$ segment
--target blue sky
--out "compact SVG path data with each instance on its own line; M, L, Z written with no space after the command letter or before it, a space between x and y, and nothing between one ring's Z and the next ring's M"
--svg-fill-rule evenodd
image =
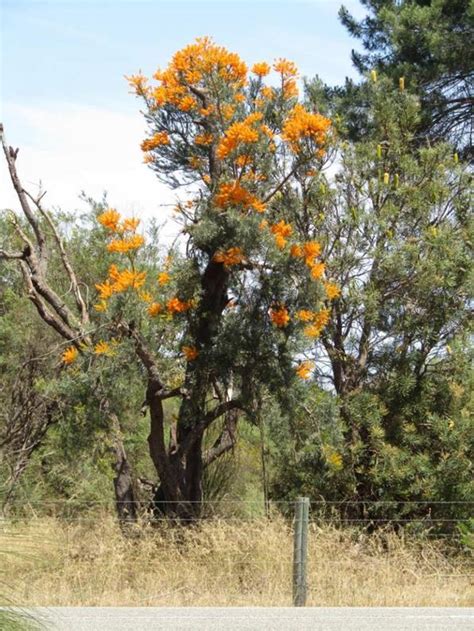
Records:
M43 181L51 203L65 207L78 206L77 195L83 189L98 198L105 188L116 206L123 205L126 212L154 213L160 201L169 201L171 194L160 186L142 163L138 145L145 132L138 103L129 93L123 76L140 70L149 75L159 66L164 67L174 52L198 36L210 35L220 44L236 52L247 62L270 61L281 56L296 62L302 75L311 76L318 74L329 84L341 83L346 76L357 76L350 63L350 52L355 44L339 23L337 15L341 0L300 0L281 2L258 0L183 1L137 0L79 1L3 0L1 20L2 49L1 116L10 143L21 147L19 166L28 182ZM14 199L2 184L0 191L0 208L13 205ZM343 2L357 15L364 14L357 0ZM0 176L5 184L5 171L2 164Z

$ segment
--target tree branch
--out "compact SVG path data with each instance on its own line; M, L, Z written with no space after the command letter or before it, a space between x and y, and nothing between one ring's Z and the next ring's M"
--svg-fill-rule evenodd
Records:
M12 147L7 146L4 131L3 124L0 123L0 132L1 140L4 152L6 158L11 179L21 205L23 211L34 232L39 248L42 257L45 253L45 239L44 234L36 218L29 205L25 191L22 186L16 170L16 159L18 152L18 148L15 152Z

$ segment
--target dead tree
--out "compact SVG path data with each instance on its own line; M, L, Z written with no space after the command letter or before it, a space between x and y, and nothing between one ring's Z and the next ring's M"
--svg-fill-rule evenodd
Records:
M7 144L4 133L3 125L0 124L0 136L12 183L23 214L32 233L28 235L16 217L12 219L14 229L22 245L21 249L10 251L0 249L0 259L15 261L19 265L24 281L29 299L34 305L39 315L45 323L57 332L62 339L68 342L81 352L83 345L91 346L90 319L89 306L67 252L61 235L52 217L41 204L46 192L40 192L36 197L29 193L23 186L17 172L16 163L18 151ZM108 418L113 440L114 469L116 473L114 484L116 507L120 521L136 520L137 515L137 506L130 467L124 446L118 418L105 399L104 412ZM69 305L55 289L47 278L48 263L52 252L51 247L60 258L72 298ZM22 472L21 466L17 476Z

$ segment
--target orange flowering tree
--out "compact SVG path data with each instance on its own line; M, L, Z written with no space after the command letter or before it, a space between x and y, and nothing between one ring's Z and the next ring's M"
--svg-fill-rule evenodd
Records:
M133 341L148 378L146 401L152 421L148 447L161 484L157 496L164 511L188 516L200 510L203 469L233 446L238 415L245 414L251 419L263 388L272 390L283 399L295 381L311 376L312 364L301 356L309 340L318 337L330 318L329 304L340 290L326 277L320 243L302 237L308 233L307 190L316 171L320 169L328 150L331 121L298 100L297 70L293 63L280 58L272 66L258 62L251 69L237 56L204 37L175 54L167 68L154 73L152 84L142 74L128 78L134 91L143 102L150 135L142 142L145 159L160 180L179 190L176 210L177 220L181 222L186 261L180 264L169 255L157 277L146 276L139 266L142 238L137 235L137 223L123 218L111 208L97 218L110 238L108 250L117 256L117 263L110 267L108 277L96 285L98 293L97 309ZM160 358L174 354L183 365L182 381L172 387L164 382ZM166 440L163 400L174 396L179 400L179 412L171 430L171 439ZM205 450L202 443L207 429L214 423L221 423L222 431L212 448ZM141 301L141 316L130 319ZM164 341L163 332L171 328L175 333ZM128 309L131 300L136 302L133 310Z
M313 363L303 354L328 323L331 303L340 289L327 277L321 244L311 235L309 206L313 177L325 161L330 144L331 122L298 96L297 70L293 63L280 58L272 66L262 61L249 69L239 57L203 37L174 55L168 67L155 73L152 83L140 74L128 79L144 105L149 134L142 144L144 159L160 180L178 190L176 217L182 226L182 242L163 257L161 268L151 272L145 264L147 247L137 219L123 218L114 208L102 209L98 217L112 262L104 278L97 278L94 323L98 322L100 337L91 334L88 317L83 331L65 338L72 341L61 357L64 366L77 365L89 355L113 356L120 345L134 350L146 380L145 406L150 412L149 451L160 483L155 500L162 511L189 519L199 514L202 497L203 470L234 446L240 416L253 420L264 390L273 392L287 410L292 391L313 373ZM166 418L164 400L174 399L178 410L174 418ZM206 448L204 438L211 425L220 429L214 443Z

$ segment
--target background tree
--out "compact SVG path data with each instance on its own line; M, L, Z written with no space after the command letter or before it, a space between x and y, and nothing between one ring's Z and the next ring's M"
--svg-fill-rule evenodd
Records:
M297 452L311 454L307 466L287 459L284 478L289 476L295 493L300 479L307 494L311 483L327 497L354 503L357 510L345 512L351 517L393 517L404 514L395 501L425 501L421 508L414 503L404 515L429 514L446 517L436 501L467 500L472 496L470 477L472 450L468 420L471 401L468 334L470 310L469 295L472 249L472 220L469 214L471 191L470 173L458 163L449 145L419 146L418 131L419 101L404 90L392 91L390 79L380 78L364 87L369 95L368 117L372 124L364 139L354 143L341 142L335 177L328 177L322 172L315 176L307 193L308 222L304 228L308 238L317 233L322 241L327 272L343 290L334 301L328 326L321 333L316 353L318 382L335 389L337 406L318 419L315 404L309 406L315 417L303 424L302 437L314 436L311 449L304 439ZM376 504L382 500L392 502L391 507ZM308 479L308 466L315 466Z
M474 36L474 6L472 0L361 0L369 14L358 22L344 6L340 11L340 19L350 34L360 40L366 52L352 51L352 60L357 69L364 75L373 70L392 78L394 82L404 81L407 87L420 95L422 107L418 133L434 140L442 139L449 140L467 157L472 158L474 87L474 66L471 55L467 54ZM360 107L365 101L364 92L349 81L345 90L348 94L346 105L356 96Z

